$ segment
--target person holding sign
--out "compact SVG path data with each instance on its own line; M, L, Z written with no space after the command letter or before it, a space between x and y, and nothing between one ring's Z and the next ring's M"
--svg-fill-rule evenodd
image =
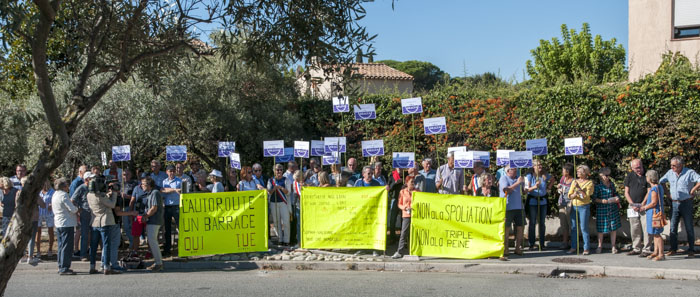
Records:
M646 212L647 228L649 235L652 235L654 239L654 252L650 254L647 258L656 261L665 260L664 251L663 253L664 245L661 235L664 229L664 224L660 226L654 227L653 220L654 215L660 213L662 214L661 219L665 223L665 218L663 204L664 189L659 184L659 178L658 173L654 170L649 170L646 174L646 178L651 187L645 200L646 204L640 208L640 212Z
M432 167L432 158L424 158L421 164L424 169L418 172L424 177L425 181L425 185L423 191L431 193L437 193L436 182L435 183L436 175L436 171Z
M317 159L315 158L311 158L309 162L309 167L310 167L305 173L305 184L306 186L317 187L319 186L318 175L321 170L321 166L319 164Z
M545 248L545 221L548 204L548 197L547 193L553 182L552 176L544 171L542 162L539 159L533 160L533 167L532 172L527 174L525 178L525 190L527 194L526 204L528 217L528 233L529 251L535 251L535 241L536 237L535 233L537 225L539 225L539 238L540 248Z
M569 197L572 201L572 208L571 223L572 227L571 234L571 243L572 247L567 253L571 254L577 251L580 247L578 243L579 231L579 226L583 237L583 255L590 255L589 245L588 222L590 215L590 209L591 197L594 192L594 187L593 182L589 179L590 169L587 165L579 165L576 172L578 178L574 180L568 194Z
M286 179L283 175L284 169L282 164L275 164L275 177L268 179L267 189L270 201L270 210L272 214L273 223L278 233L279 244L285 246L289 245L290 235L290 216L292 209L288 199L289 191L292 181Z
M221 184L222 178L222 173L218 170L214 169L209 175L212 184L209 186L212 193L225 192L224 187L222 183Z
M569 198L568 193L574 179L573 175L574 169L573 164L567 162L562 169L562 176L557 186L559 195L558 204L558 215L562 237L562 249L567 250L571 247L569 242L571 226L570 225L571 219L570 215L571 209L571 201Z
M454 153L450 151L447 155L448 163L439 167L436 176L436 187L439 193L444 194L463 194L464 182L464 174L463 170L458 168L454 168Z
M398 204L399 209L401 209L402 213L402 227L398 247L396 252L391 258L396 259L403 257L403 253L407 245L408 240L410 235L411 213L411 205L413 193L418 190L415 186L415 178L413 175L405 177L406 188L402 189L400 193Z
M609 233L612 246L612 253L617 255L618 251L615 244L616 242L616 230L620 228L621 226L619 211L619 204L620 200L617 196L615 186L610 177L611 169L604 167L599 170L599 173L601 183L596 185L593 196L595 198L596 208L596 227L598 235L598 246L595 253L602 253L603 235Z
M499 182L499 196L507 199L506 203L505 246L504 255L502 259L507 259L509 252L509 236L512 225L515 225L515 236L516 240L515 245L515 254L522 255L522 245L524 229L524 221L522 209L523 209L521 191L524 181L523 177L517 175L517 169L506 165L505 169L505 173L501 178Z

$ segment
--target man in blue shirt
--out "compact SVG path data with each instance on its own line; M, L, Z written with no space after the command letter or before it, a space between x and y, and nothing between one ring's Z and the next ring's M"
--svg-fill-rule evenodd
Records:
M659 180L659 184L664 184L668 182L672 201L672 211L670 231L670 250L665 255L672 256L678 253L678 227L681 217L683 220L684 226L687 235L689 246L687 257L694 258L694 243L695 237L693 219L693 197L700 186L700 176L694 170L684 167L684 161L682 157L676 156L671 159L671 169Z
M432 193L437 193L437 189L435 185L436 170L432 169L432 158L425 158L422 162L423 170L418 172L425 178L424 187L421 191Z
M78 187L84 183L83 177L84 173L88 170L86 165L81 165L78 170L78 174L75 179L71 182L69 189L69 197L72 197L73 194Z
M160 191L163 184L163 181L168 178L167 174L161 171L161 163L157 160L152 160L150 166L151 164L151 172L150 176L154 181L155 185L155 189L159 190Z
M354 185L354 187L364 187L377 186L381 186L377 180L373 179L373 172L372 167L368 166L365 166L362 171L362 174L363 178L356 181Z
M172 236L172 221L174 220L176 227L179 227L179 208L182 180L175 175L175 167L172 165L168 165L166 169L167 178L163 181L161 185L165 208L164 217L164 243L162 256L166 258L171 256Z
M373 170L374 172L373 177L381 186L385 186L387 185L387 181L386 177L382 174L382 163L380 162L375 162L374 165Z
M516 234L515 250L515 254L522 255L522 244L524 227L523 208L521 194L522 188L524 181L523 177L518 177L516 168L512 168L508 165L504 168L505 174L500 177L499 186L500 197L506 198L506 218L505 233L510 235L511 225L515 225ZM506 259L509 253L508 235L505 235L505 245L504 256L500 259Z

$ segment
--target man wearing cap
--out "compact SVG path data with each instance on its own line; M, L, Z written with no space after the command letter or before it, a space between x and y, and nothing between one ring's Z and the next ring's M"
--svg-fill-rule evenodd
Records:
M91 234L92 230L91 224L92 214L87 198L88 190L88 185L95 175L91 172L85 172L82 177L84 182L76 188L70 199L79 209L78 216L80 228L80 247L79 254L82 261L87 261Z
M172 237L172 221L174 221L177 229L179 226L179 208L182 180L175 175L175 167L172 165L168 165L166 169L167 178L162 183L161 187L164 200L164 236L163 257L167 258L171 256Z
M212 193L224 192L225 191L222 182L221 184L222 176L223 178L222 173L218 170L214 169L209 175L212 183L211 185L208 185L212 188L210 189Z

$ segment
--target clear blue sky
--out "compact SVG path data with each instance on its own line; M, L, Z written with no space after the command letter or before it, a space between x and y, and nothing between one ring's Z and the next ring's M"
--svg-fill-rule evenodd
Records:
M368 14L361 22L371 34L377 34L374 44L377 53L375 60L389 59L401 61L418 60L431 62L452 76L463 76L465 67L468 76L492 71L507 80L512 78L518 81L522 81L526 60L531 59L530 50L538 46L540 39L560 38L560 26L564 24L579 31L583 22L590 23L592 35L600 34L605 40L616 38L627 50L628 30L628 0L590 0L584 1L562 0L537 0L533 1L501 0L435 0L431 1L415 0L397 0L392 11L392 0L377 0L364 5Z

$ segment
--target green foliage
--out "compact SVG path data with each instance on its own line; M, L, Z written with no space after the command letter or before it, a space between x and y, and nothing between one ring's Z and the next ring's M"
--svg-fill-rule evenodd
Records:
M433 89L437 83L448 81L449 79L449 75L443 71L437 66L429 62L412 60L401 62L393 60L382 60L377 63L383 63L391 67L408 74L414 76L414 89L418 91L427 91Z
M527 71L533 83L549 86L559 83L570 83L580 80L587 80L596 84L621 81L627 79L627 73L625 69L625 51L622 45L616 43L616 39L604 40L600 35L592 36L589 25L585 22L579 34L573 29L569 30L564 23L561 28L562 34L562 41L555 37L549 41L540 39L540 45L531 51L534 61L528 60L526 64Z

